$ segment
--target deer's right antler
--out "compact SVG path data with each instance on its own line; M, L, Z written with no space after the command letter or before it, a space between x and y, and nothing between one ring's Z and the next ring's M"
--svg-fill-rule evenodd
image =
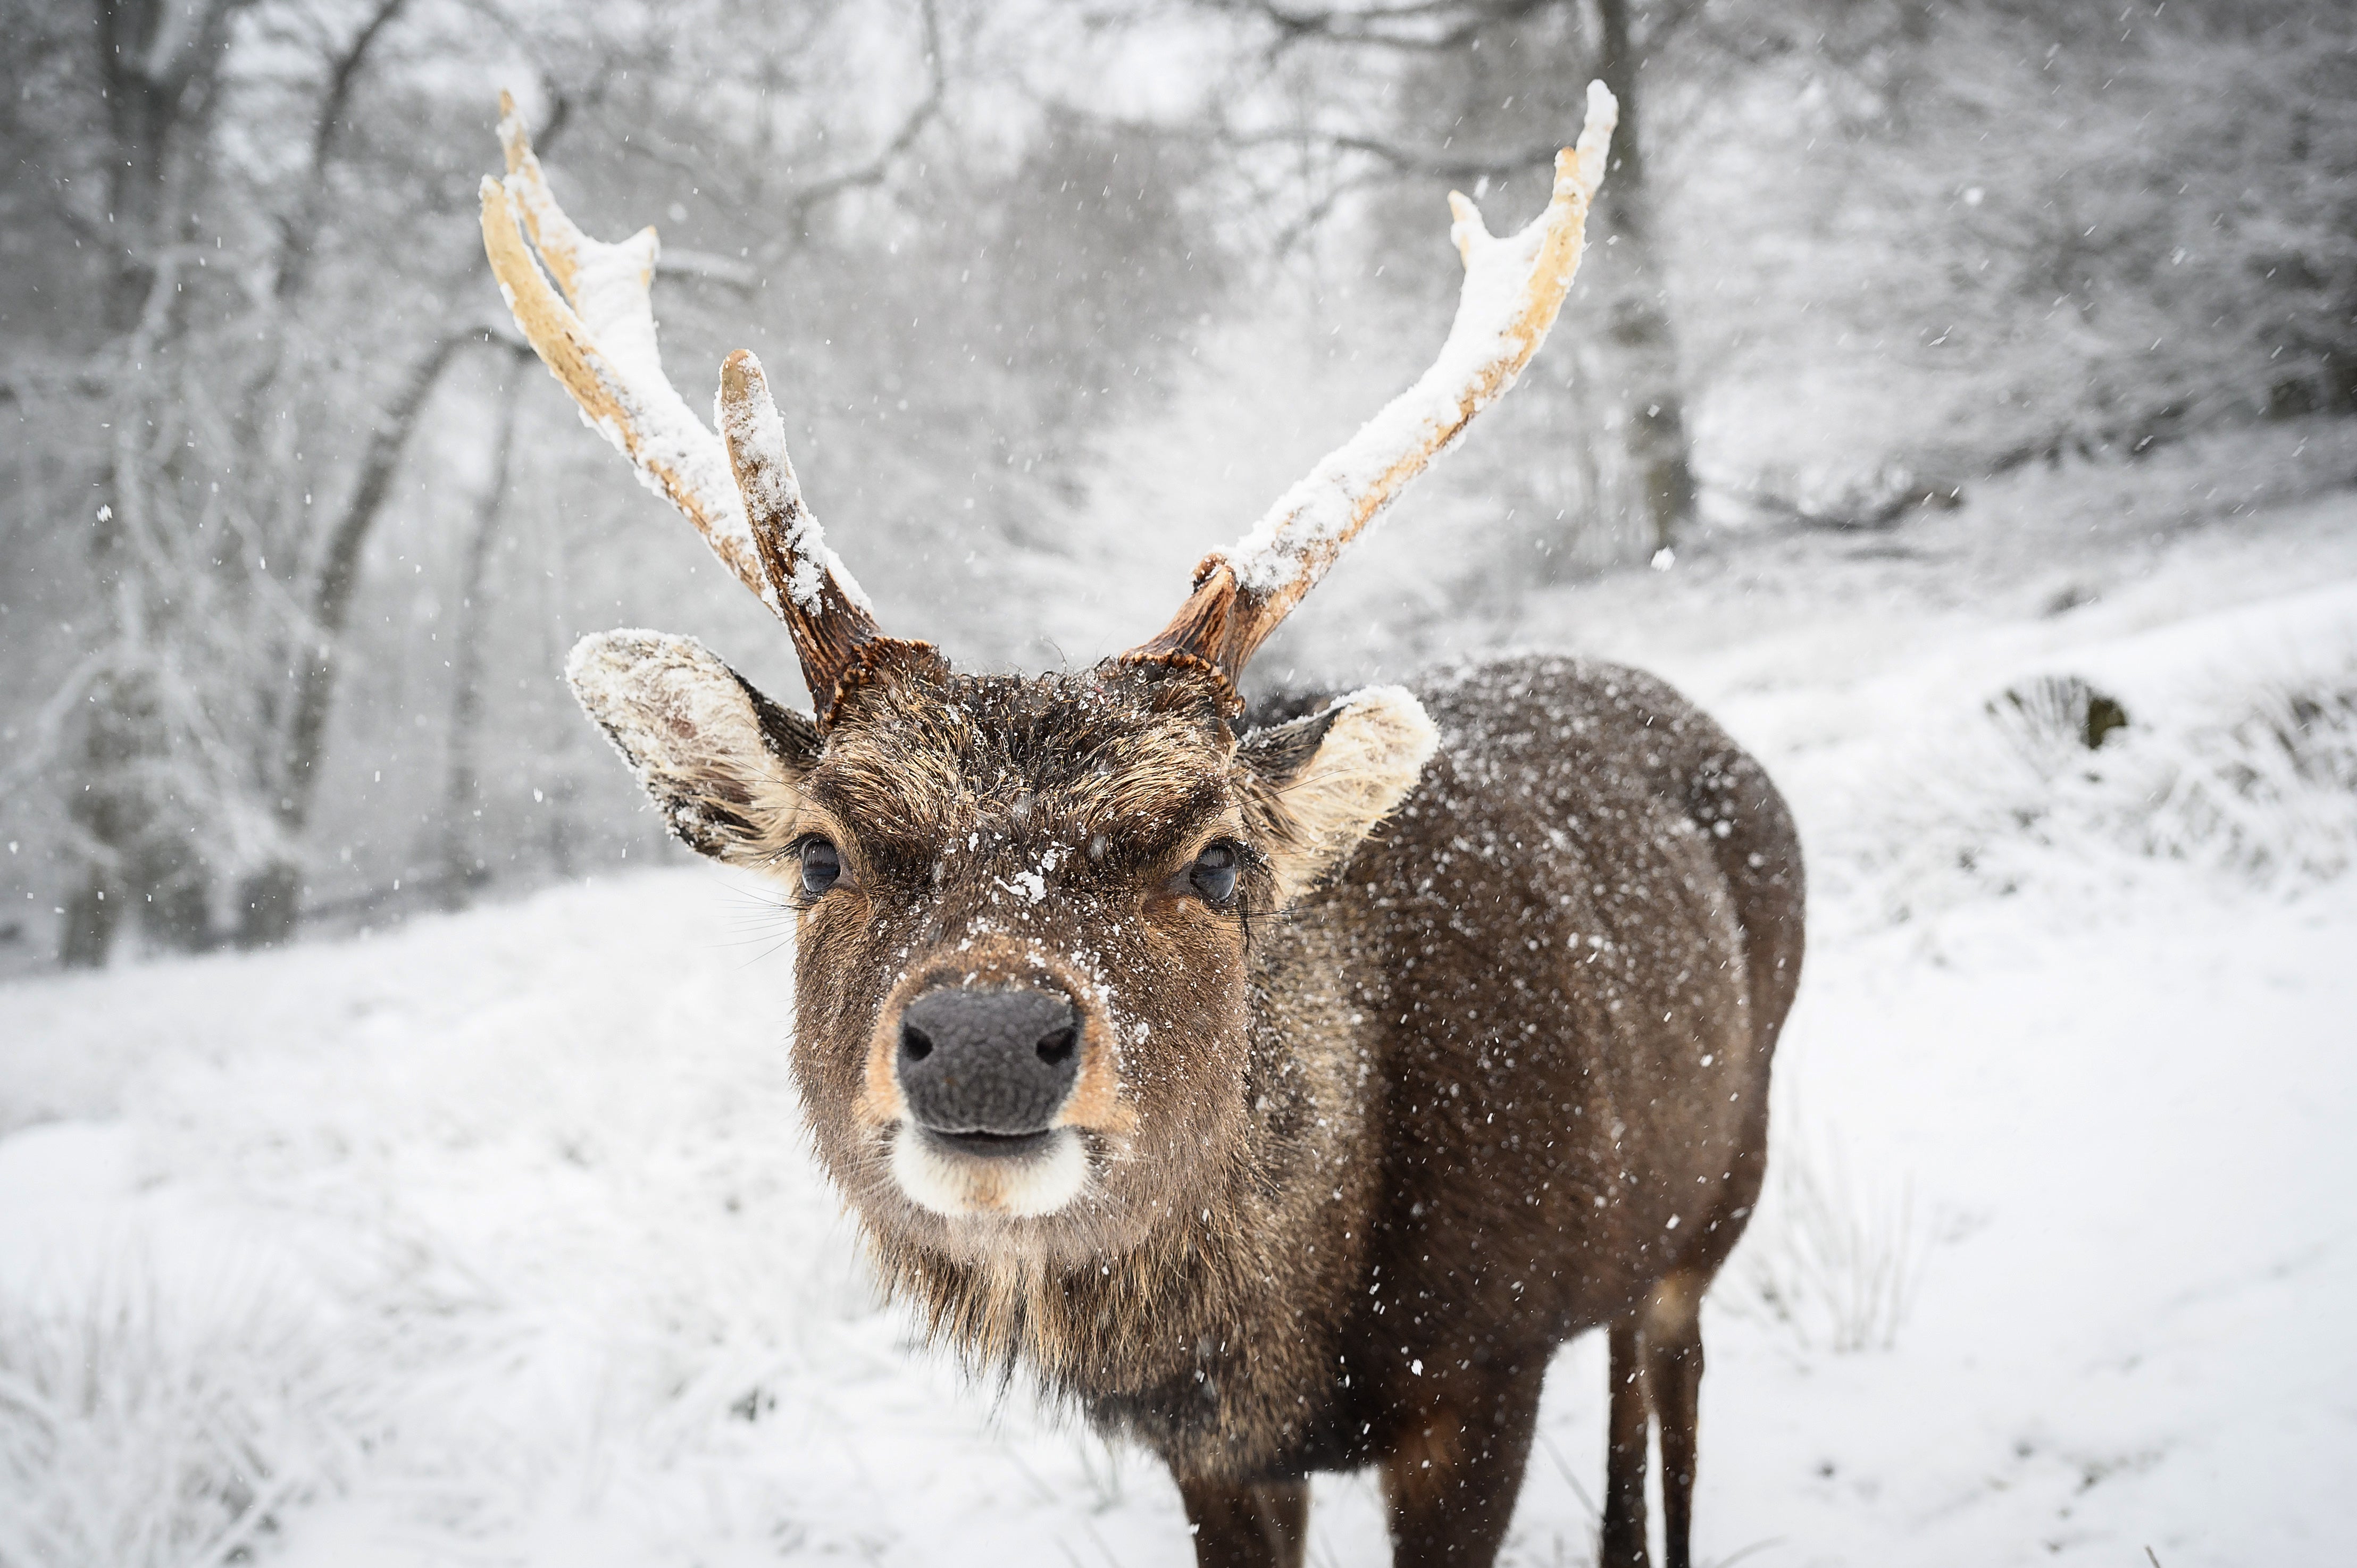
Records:
M1470 199L1451 192L1452 231L1465 271L1457 313L1435 365L1283 496L1243 541L1206 556L1197 568L1193 593L1161 633L1119 658L1134 663L1181 663L1217 672L1233 700L1235 682L1256 650L1361 532L1431 461L1460 437L1475 415L1506 392L1544 340L1570 287L1583 249L1586 215L1606 173L1619 105L1599 81L1589 84L1584 127L1576 145L1559 151L1550 204L1519 233L1492 237Z
M784 444L783 428L757 360L740 349L725 365L716 410L721 436L707 429L671 385L661 365L650 290L658 242L651 226L616 244L586 237L554 200L510 94L502 92L500 130L508 173L481 182L481 220L487 254L519 328L579 407L584 418L629 458L645 484L672 501L697 529L718 559L787 624L823 729L855 673L886 650L930 650L928 645L882 637L868 602L805 506Z

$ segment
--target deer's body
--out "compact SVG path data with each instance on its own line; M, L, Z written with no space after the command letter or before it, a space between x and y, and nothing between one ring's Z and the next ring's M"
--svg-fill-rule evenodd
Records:
M587 413L789 627L814 703L809 716L776 705L692 639L625 630L583 639L567 677L686 843L784 881L797 912L795 1069L817 1154L861 1221L886 1283L977 1364L1025 1368L1097 1425L1160 1453L1180 1487L1202 1564L1300 1564L1310 1471L1379 1467L1399 1563L1491 1563L1511 1517L1552 1351L1573 1334L1607 1326L1612 1366L1603 1559L1614 1568L1643 1563L1647 1426L1660 1426L1668 1563L1686 1568L1702 1293L1740 1232L1763 1176L1769 1063L1800 969L1802 871L1790 816L1759 767L1665 685L1627 669L1534 657L1245 719L1235 682L1256 647L1394 494L1508 385L1542 340L1571 282L1612 129L1612 100L1596 85L1579 146L1560 154L1550 207L1518 235L1492 238L1460 197L1454 235L1469 276L1435 369L1285 497L1246 540L1199 566L1192 595L1161 634L1091 669L1032 678L958 673L928 644L886 637L805 510L759 366L741 351L724 367L716 437L687 410L652 358L652 232L610 246L580 234L552 198L511 105L501 125L511 172L483 186L486 248L521 327Z
M1664 1283L1695 1300L1742 1230L1763 1175L1769 1061L1800 970L1801 870L1792 822L1765 774L1710 721L1656 679L1617 666L1534 657L1491 663L1418 685L1440 741L1418 787L1333 880L1253 935L1249 1065L1240 1086L1251 1129L1201 1207L1163 1214L1152 1235L1114 1257L969 1259L886 1242L886 1270L975 1354L1025 1363L1106 1431L1138 1440L1167 1458L1214 1529L1225 1494L1401 1456L1411 1481L1438 1449L1452 1489L1439 1521L1450 1542L1503 1534L1546 1367L1557 1345L1586 1329L1637 1320ZM1256 1507L1242 1528L1243 1561L1265 1531Z

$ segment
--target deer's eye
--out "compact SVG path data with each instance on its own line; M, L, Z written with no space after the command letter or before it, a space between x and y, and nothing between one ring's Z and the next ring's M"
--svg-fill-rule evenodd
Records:
M1241 858L1237 846L1225 841L1208 845L1199 855L1190 871L1190 881L1195 890L1210 903L1222 906L1230 901L1234 894Z
M804 892L814 896L825 892L840 878L842 867L836 845L825 839L814 837L804 841L800 848L800 865L801 884Z

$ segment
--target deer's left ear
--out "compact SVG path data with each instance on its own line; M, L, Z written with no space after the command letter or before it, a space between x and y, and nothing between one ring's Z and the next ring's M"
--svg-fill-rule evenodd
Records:
M1281 904L1289 903L1349 860L1360 843L1410 794L1438 743L1437 731L1415 698L1402 687L1365 688L1309 717L1251 733L1239 743L1237 757L1268 787L1275 800L1269 851Z
M694 639L640 630L619 630L587 637L571 651L565 675L584 710L604 729L683 843L717 860L772 871L790 843L802 782L816 760L822 742L812 722L772 703Z

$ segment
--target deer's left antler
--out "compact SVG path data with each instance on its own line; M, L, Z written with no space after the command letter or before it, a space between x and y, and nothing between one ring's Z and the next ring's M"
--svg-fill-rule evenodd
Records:
M1493 238L1469 198L1451 192L1452 234L1466 273L1450 331L1433 367L1287 491L1240 542L1208 555L1197 569L1193 595L1156 638L1121 656L1129 661L1208 664L1232 685L1254 653L1354 539L1431 461L1458 439L1476 414L1508 390L1545 338L1577 271L1588 208L1604 177L1618 103L1599 81L1588 87L1585 124L1576 145L1558 152L1551 204L1520 233Z
M921 647L882 637L864 593L824 541L803 500L784 444L783 428L758 362L748 350L732 354L724 370L716 412L722 435L706 428L670 383L661 363L649 287L658 252L652 227L614 244L586 236L554 200L511 96L502 92L500 130L508 173L481 182L481 221L487 254L518 326L593 425L628 457L644 483L679 508L726 566L788 625L823 725L848 676L884 647Z

